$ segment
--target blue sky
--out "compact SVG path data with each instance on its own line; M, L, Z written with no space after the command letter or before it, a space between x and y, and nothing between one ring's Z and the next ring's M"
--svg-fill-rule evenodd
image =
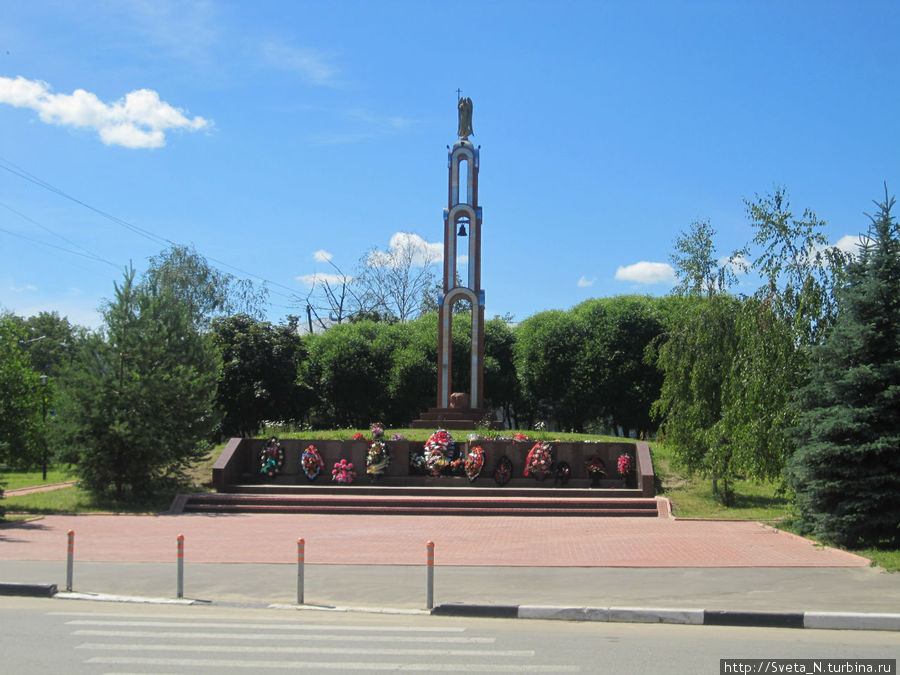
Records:
M785 186L796 214L809 207L825 220L832 243L865 231L873 200L900 187L900 99L898 49L900 2L528 2L496 1L468 2L200 2L159 0L80 3L8 0L0 7L0 307L25 316L52 309L78 323L97 326L99 305L130 260L138 271L169 241L194 245L204 256L270 281L270 320L303 311L292 298L307 295L302 277L331 271L321 251L348 273L371 246L387 249L396 232L413 232L429 242L440 242L447 175L445 146L456 141L456 88L474 100L474 142L481 145L480 200L484 210L483 276L488 316L510 313L519 321L541 310L570 307L585 299L628 293L665 294L673 285L665 266L675 237L695 219L709 218L724 254L752 238L741 200ZM58 191L126 223L130 228L60 195Z

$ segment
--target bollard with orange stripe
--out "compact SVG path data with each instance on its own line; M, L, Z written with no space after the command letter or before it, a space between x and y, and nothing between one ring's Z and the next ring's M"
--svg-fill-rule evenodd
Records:
M184 547L184 535L180 533L177 537L177 598L183 598L183 569Z
M297 562L298 566L297 589L297 604L304 604L304 575L305 553L305 542L303 538L298 538L297 543Z
M75 532L71 528L67 533L67 565L66 588L67 592L71 592L73 588L73 577L74 555L74 544Z
M427 541L426 546L426 609L432 610L433 606L434 565L434 549L435 545L433 541Z

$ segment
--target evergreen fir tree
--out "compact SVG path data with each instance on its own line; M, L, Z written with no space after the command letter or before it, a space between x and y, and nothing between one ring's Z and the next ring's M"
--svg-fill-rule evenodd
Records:
M900 232L890 212L895 200L887 195L874 218L858 259L849 266L847 283L839 295L840 305L836 324L823 345L814 348L809 382L797 392L796 403L800 421L794 432L798 447L789 464L788 480L795 493L801 528L825 540L846 546L893 545L900 543Z
M214 407L219 361L210 336L198 332L189 309L169 291L158 291L134 283L134 272L130 270L115 288L115 299L105 307L105 333L88 338L70 372L64 377L63 402L59 416L64 439L77 462L76 469L83 485L96 495L122 502L150 496L162 480L172 479L205 454L218 419Z

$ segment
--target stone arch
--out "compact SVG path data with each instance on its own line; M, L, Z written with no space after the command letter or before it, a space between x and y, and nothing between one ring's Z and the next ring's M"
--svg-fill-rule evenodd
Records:
M481 307L480 296L469 288L458 286L444 294L441 305L441 333L440 340L445 346L442 357L443 361L439 366L442 371L439 380L442 384L442 389L439 393L440 399L439 407L449 407L452 384L452 343L453 305L460 300L468 300L471 305L471 336L469 357L470 365L470 375L469 398L471 407L479 407L484 395L480 388L482 384L480 376L483 353L483 313Z
M474 197L476 157L473 149L464 145L459 145L452 151L450 166L450 204L454 205L462 203L474 203ZM464 160L466 163L466 169L465 182L466 188L465 193L468 197L467 202L460 202L461 185L460 166Z

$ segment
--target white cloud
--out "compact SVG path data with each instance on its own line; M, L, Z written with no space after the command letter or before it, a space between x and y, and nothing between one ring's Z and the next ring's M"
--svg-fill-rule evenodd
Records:
M664 282L671 282L675 281L675 275L674 270L671 265L664 263L642 261L628 266L620 266L615 273L615 279L619 280L630 281L643 284L654 284Z
M857 235L845 235L834 244L834 247L844 252L855 256L859 254L860 247L864 241L864 237Z
M338 274L328 273L314 273L295 277L297 280L311 287L318 284L326 283L333 286L338 285L351 281L353 277Z
M198 116L190 118L182 111L161 100L157 91L142 89L129 92L123 99L110 103L104 103L94 94L78 88L71 94L53 94L46 82L28 80L19 76L14 79L0 76L0 103L36 110L42 122L64 126L92 128L97 131L102 141L107 145L119 145L130 148L152 148L165 146L165 132L172 129L200 130L211 126L210 121Z
M751 264L747 258L741 254L735 257L723 257L718 260L718 264L722 267L727 267L735 276L746 274L751 270Z
M318 262L324 262L326 263L331 261L333 257L332 254L324 250L317 250L313 255L314 259Z
M14 292L19 293L26 291L32 292L37 291L37 287L33 285L27 285L20 287L11 285L8 289Z
M585 276L581 276L577 283L577 287L590 287L595 283L595 279L588 280Z
M263 43L261 47L263 57L271 64L286 70L297 72L307 83L318 86L336 86L339 69L328 62L328 54L311 48L286 45L271 40Z
M401 232L396 232L390 239L388 251L373 251L367 259L367 264L376 267L400 266L406 264L422 267L439 262L443 259L443 242L429 243L417 234Z

